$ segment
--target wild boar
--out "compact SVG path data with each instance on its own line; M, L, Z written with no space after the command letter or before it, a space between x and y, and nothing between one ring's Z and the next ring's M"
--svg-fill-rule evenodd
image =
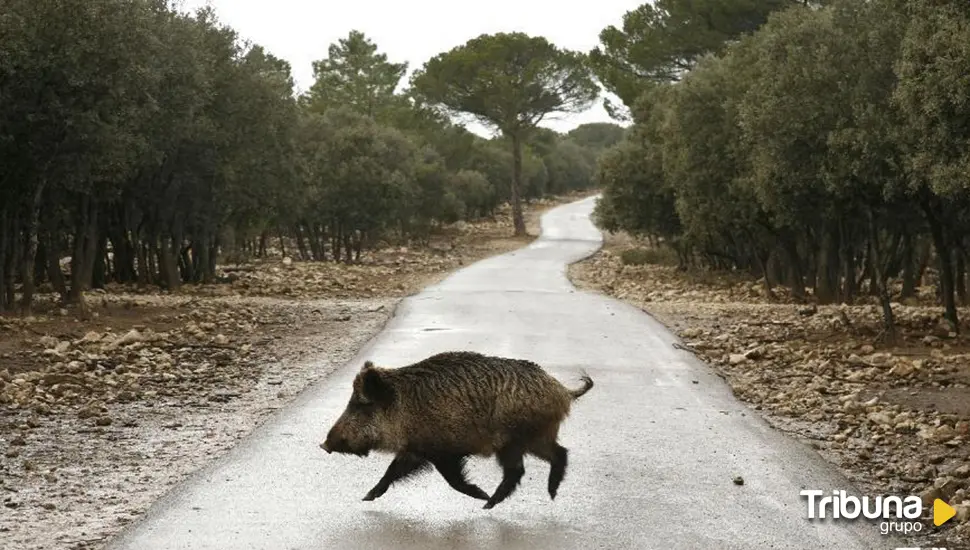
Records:
M560 424L568 416L572 402L593 388L593 380L583 373L583 387L571 391L533 362L464 351L453 351L438 354L402 368L382 368L367 360L354 380L349 403L320 446L326 451L366 457L371 451L393 453L395 457L380 480L362 499L368 501L381 497L393 483L434 467L453 489L477 499L486 500L485 509L490 509L510 496L518 486L524 474L523 455L530 454L549 463L548 492L553 501L566 472L568 450L557 442ZM466 479L465 464L469 456L495 457L503 470L503 479L491 496Z

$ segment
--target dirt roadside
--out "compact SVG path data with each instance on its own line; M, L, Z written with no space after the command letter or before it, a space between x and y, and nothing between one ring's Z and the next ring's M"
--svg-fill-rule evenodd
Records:
M400 300L469 263L527 245L539 232L538 217L549 208L588 196L584 193L540 201L526 207L529 237L514 239L507 209L497 212L496 220L450 226L422 247L390 247L365 255L361 265L293 262L280 257L242 266L222 266L219 273L232 283L184 288L177 295L117 287L87 294L95 317L85 323L41 299L35 316L0 318L0 539L3 550L98 549L127 524L138 519L156 498L182 479L222 454L310 384L351 359L383 326Z
M867 495L921 495L925 512L920 534L912 538L913 545L945 547L949 550L970 548L970 341L954 333L942 320L942 309L933 303L933 286L921 287L919 299L894 305L900 334L894 346L881 341L881 313L877 304L816 306L795 303L780 290L773 301L766 300L761 283L738 275L682 272L676 269L676 259L622 234L606 234L602 251L570 267L569 277L578 288L619 298L649 313L678 335L686 349L708 364L729 384L737 397L759 413L773 426L806 442L837 467ZM929 515L937 497L957 508L957 517L940 527L934 527ZM967 319L967 307L959 312Z

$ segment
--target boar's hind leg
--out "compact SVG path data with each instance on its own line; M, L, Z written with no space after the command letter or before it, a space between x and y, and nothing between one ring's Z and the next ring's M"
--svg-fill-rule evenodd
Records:
M466 457L459 455L444 455L432 457L431 461L442 476L452 488L471 497L482 500L488 500L489 495L476 485L467 481L465 469L465 463Z
M548 423L543 429L538 430L536 437L531 439L528 448L529 453L549 463L550 469L548 480L548 493L553 501L556 497L558 489L565 475L568 461L568 450L558 443L559 422Z
M530 453L547 462L551 465L548 480L548 493L553 501L556 497L559 486L564 478L568 461L568 450L554 441L552 442L545 442L536 444L530 447Z
M503 478L493 494L483 508L490 509L510 496L516 489L524 475L524 465L523 463L524 453L522 448L516 445L510 445L498 451L497 456L498 461L503 469Z
M393 483L415 474L429 466L429 463L424 459L411 453L401 453L396 456L388 467L384 475L379 481L367 494L363 499L365 501L371 501L383 495Z

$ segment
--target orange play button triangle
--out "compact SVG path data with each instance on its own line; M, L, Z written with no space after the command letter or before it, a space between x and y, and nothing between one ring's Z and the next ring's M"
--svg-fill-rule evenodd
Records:
M956 515L956 510L945 502L939 499L935 499L933 507L933 520L935 526L939 526L951 519Z

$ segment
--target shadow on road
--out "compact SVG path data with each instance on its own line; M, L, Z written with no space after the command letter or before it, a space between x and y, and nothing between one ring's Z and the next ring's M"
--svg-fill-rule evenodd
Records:
M414 512L400 512L392 510L368 510L362 512L363 521L355 526L347 525L328 529L325 550L349 548L379 548L391 541L396 541L409 547L436 549L467 548L468 541L475 541L477 548L528 549L561 548L567 546L575 527L550 517L540 518L533 516L519 520L493 516L483 510L483 517L469 518L447 521L415 518Z

